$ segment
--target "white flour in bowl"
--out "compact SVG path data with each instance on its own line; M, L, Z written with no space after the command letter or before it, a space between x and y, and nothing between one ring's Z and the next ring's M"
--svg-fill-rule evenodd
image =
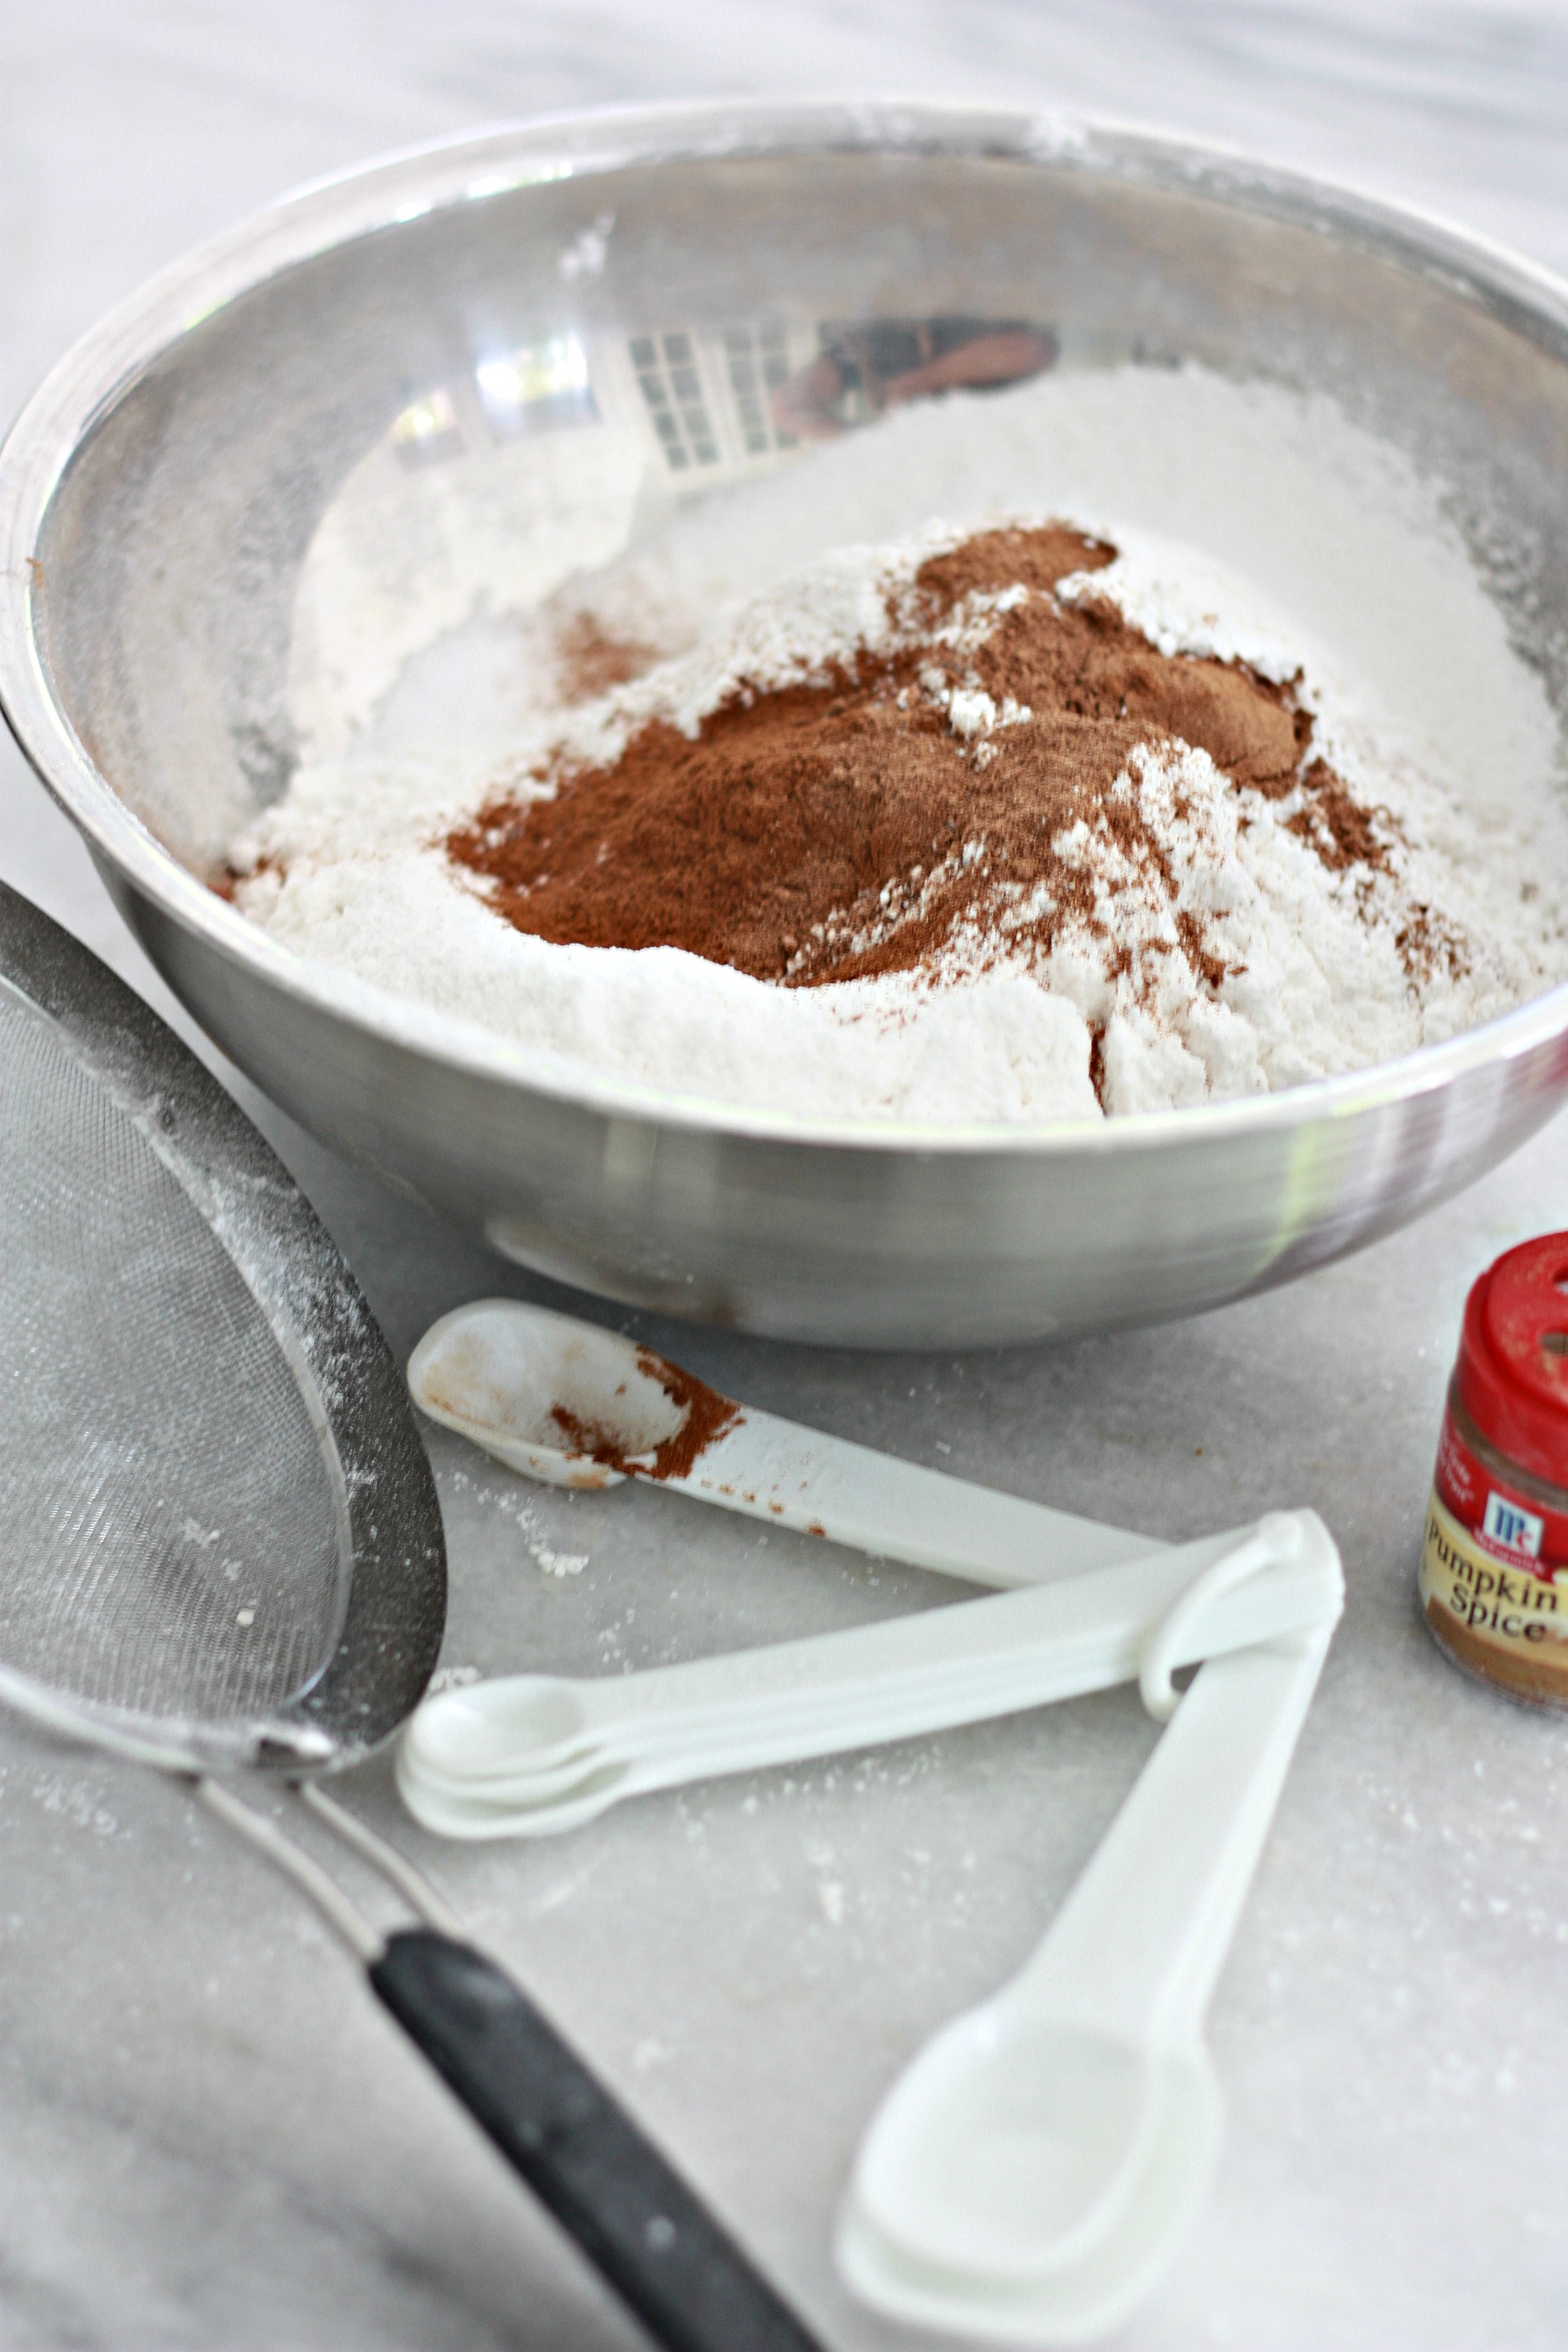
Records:
M1376 1063L1475 1024L1568 976L1563 884L1568 863L1552 712L1432 499L1402 460L1322 404L1202 375L1134 371L1058 378L908 410L686 514L654 544L568 583L535 611L476 615L413 656L367 726L322 725L287 795L234 845L236 902L283 944L528 1047L637 1085L807 1117L934 1124L1082 1118L1249 1093ZM1032 835L1019 814L1030 761L1042 777L1079 757L1071 693L1038 711L1005 682L1009 648L1025 663L1097 609L1123 615L1115 658L1149 686L1147 731L1102 690L1091 780L1071 806L1047 792ZM799 757L876 784L875 819L806 886L779 854L796 787L774 782L757 817L758 760L779 753L791 688L810 735ZM734 889L727 946L581 944L584 890L536 840L590 842L647 937L706 938L702 891L677 922L682 887L732 851L743 804L755 839L756 907ZM934 604L921 567L1018 517L1063 519L1114 546L1115 561L1030 585L999 573ZM1211 727L1209 751L1169 723L1187 678L1214 680L1216 663L1244 664L1262 720L1287 706L1302 740L1295 767L1251 779ZM620 791L655 729L660 792L691 744L702 773L667 803L665 843L687 841L664 892L642 887L653 801ZM936 803L904 775L901 726L936 780ZM906 856L938 801L946 851ZM641 664L641 675L583 696L601 674ZM716 714L750 710L732 747Z

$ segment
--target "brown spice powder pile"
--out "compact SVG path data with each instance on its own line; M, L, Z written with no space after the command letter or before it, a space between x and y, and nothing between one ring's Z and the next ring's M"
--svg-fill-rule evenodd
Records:
M684 1415L676 1430L655 1447L652 1460L627 1453L624 1432L587 1419L558 1402L551 1405L550 1417L570 1448L570 1458L587 1458L624 1475L663 1480L688 1475L700 1454L745 1419L739 1405L680 1366L643 1348L638 1348L638 1368L655 1381Z
M1166 854L1130 795L1112 789L1140 746L1201 748L1235 784L1298 803L1286 821L1332 872L1386 867L1391 822L1362 805L1312 749L1312 722L1291 692L1239 663L1163 654L1105 600L1058 603L1057 582L1111 563L1116 550L1062 524L982 531L923 564L895 611L895 651L858 654L825 683L747 690L709 713L694 740L663 720L643 725L612 764L560 774L551 799L496 798L445 842L451 858L491 885L487 904L519 929L553 942L634 949L670 945L764 980L811 986L932 964L961 926L984 931L1039 884L1050 908L1009 933L1008 951L1048 950L1057 924L1095 922L1092 874L1051 845L1080 819L1175 888ZM1028 708L1030 715L975 740L957 734L933 690L933 664L954 684ZM932 639L970 597L1022 588L1028 593L986 623L988 635L960 656ZM1213 987L1226 971L1192 916L1181 914L1176 928L1193 968Z

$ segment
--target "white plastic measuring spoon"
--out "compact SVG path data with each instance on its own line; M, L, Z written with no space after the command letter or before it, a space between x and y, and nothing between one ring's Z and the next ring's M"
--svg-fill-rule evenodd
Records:
M625 1797L680 1783L842 1750L1008 1714L1141 1676L1151 1709L1164 1715L1174 1702L1171 1669L1322 1621L1342 1590L1337 1551L1313 1513L1273 1514L1247 1528L1046 1585L821 1636L622 1677L585 1682L526 1675L444 1692L417 1709L400 1747L396 1773L405 1803L426 1828L463 1839L547 1834L582 1823Z
M1316 1631L1279 1639L1206 1664L1033 1960L1002 1992L942 2030L894 2086L862 2143L839 2221L835 2250L841 2275L865 2303L904 2320L985 2339L1070 2344L1090 2341L1121 2325L1152 2286L1203 2197L1220 2137L1221 2099L1202 2040L1203 2017L1255 1867L1338 1615L1338 1604Z
M612 1332L521 1302L491 1298L455 1309L428 1329L409 1360L408 1384L419 1408L516 1469L551 1485L598 1489L632 1475L772 1524L821 1535L856 1549L1001 1588L1041 1581L1041 1562L1070 1549L1069 1574L1159 1549L1155 1540L958 1480L733 1402L652 1352ZM693 1441L706 1430L715 1433L695 1451Z

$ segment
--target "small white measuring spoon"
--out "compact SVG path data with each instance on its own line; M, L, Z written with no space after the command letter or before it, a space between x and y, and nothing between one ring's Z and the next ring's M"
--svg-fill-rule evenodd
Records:
M632 1475L775 1525L827 1537L850 1548L1000 1588L1037 1583L1048 1573L1075 1573L1161 1549L1153 1539L958 1480L733 1402L667 1360L612 1332L521 1302L491 1298L456 1309L430 1327L407 1367L410 1390L419 1408L518 1471L548 1484L601 1489ZM1071 1565L1051 1570L1040 1563L1066 1555Z
M1341 1590L1337 1551L1313 1513L1280 1514L1247 1528L1037 1588L766 1648L599 1681L523 1675L452 1690L423 1703L406 1730L396 1764L400 1790L411 1811L431 1831L468 1839L547 1834L581 1824L626 1797L693 1780L792 1761L1008 1714L1141 1676L1153 1712L1169 1711L1171 1669L1321 1621Z
M1148 2292L1203 2198L1218 2145L1222 2103L1201 2035L1204 2014L1264 1841L1338 1614L1337 1603L1316 1631L1279 1639L1206 1664L1036 1956L1008 1988L938 2032L893 2088L862 2142L838 2226L835 2252L845 2283L867 2304L902 2320L981 2338L1066 2345L1089 2341L1119 2326Z

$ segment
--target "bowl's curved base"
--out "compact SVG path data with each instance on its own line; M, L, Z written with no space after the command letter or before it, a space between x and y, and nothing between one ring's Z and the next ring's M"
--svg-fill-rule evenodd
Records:
M1459 1191L1524 1142L1568 1097L1568 1055L1556 1038L1413 1090L1408 1068L1369 1073L1358 1099L1324 1104L1312 1088L1238 1107L1061 1132L1053 1138L927 1146L798 1140L614 1113L531 1088L511 1074L465 1067L262 981L104 870L119 905L168 983L231 1059L300 1124L350 1160L538 1273L626 1305L774 1339L884 1349L1023 1344L1176 1319L1285 1282L1381 1237Z

